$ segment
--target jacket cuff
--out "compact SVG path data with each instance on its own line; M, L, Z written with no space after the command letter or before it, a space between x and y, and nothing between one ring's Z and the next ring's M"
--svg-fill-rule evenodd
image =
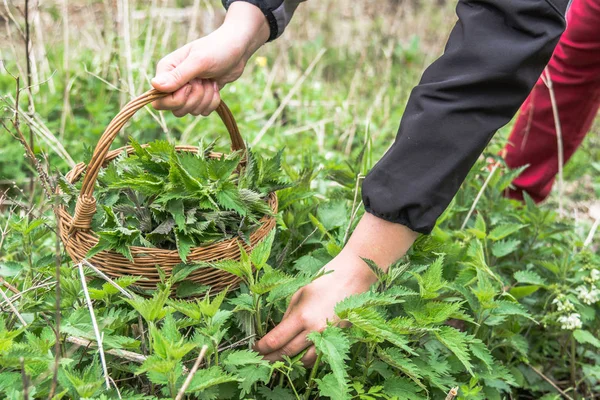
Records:
M270 35L267 41L268 42L272 41L279 36L280 33L277 21L273 12L265 3L259 0L222 0L222 3L226 10L228 9L231 4L237 1L244 1L253 5L259 8L267 20L270 30Z

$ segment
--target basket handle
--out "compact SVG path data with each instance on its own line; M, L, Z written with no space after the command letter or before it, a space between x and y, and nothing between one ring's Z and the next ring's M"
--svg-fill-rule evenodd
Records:
M80 194L77 200L74 214L70 230L71 232L77 229L90 229L92 218L96 211L96 200L93 196L94 187L99 172L103 164L112 143L122 128L137 111L153 101L164 97L171 94L159 91L155 89L151 89L143 94L127 103L108 125L95 148L91 159L87 167ZM242 150L247 149L241 136L235 120L229 109L222 100L216 110L218 114L228 131L231 141L231 147L233 151Z

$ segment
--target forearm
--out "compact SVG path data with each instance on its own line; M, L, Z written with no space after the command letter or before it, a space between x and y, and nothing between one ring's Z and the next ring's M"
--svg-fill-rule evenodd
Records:
M265 17L259 8L247 2L240 1L231 4L226 14L225 20L219 30L228 36L240 38L239 40L231 42L231 45L237 47L236 51L240 52L246 60L250 58L268 39L270 34L269 26Z

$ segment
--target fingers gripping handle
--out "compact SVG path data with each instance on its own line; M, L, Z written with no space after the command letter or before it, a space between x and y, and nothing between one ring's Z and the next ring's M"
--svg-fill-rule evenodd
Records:
M95 184L98 174L104 163L107 155L114 140L122 128L137 111L153 101L169 95L171 93L160 92L155 89L151 89L140 96L127 103L108 125L95 148L90 162L87 167L80 194L77 201L70 231L77 229L89 229L91 226L91 222L96 210L96 201L93 194ZM232 151L245 150L245 145L238 128L235 120L229 109L222 100L216 110L219 116L227 129L230 136Z

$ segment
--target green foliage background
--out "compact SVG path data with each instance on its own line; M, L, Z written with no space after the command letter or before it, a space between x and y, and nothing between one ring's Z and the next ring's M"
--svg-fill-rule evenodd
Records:
M212 265L242 277L242 288L219 294L184 283L186 275L199 266L183 266L148 299L135 294L131 299L87 269L89 291L103 340L109 374L114 382L107 390L96 346L76 346L69 337L96 341L78 270L57 247L52 204L29 179L35 175L18 142L4 130L0 137L0 193L6 193L1 211L0 277L21 292L20 296L2 288L25 321L20 321L4 299L0 303L0 397L10 399L47 398L52 389L56 350L60 355L54 398L134 399L175 397L203 345L210 349L186 393L189 398L216 399L238 398L443 399L452 387L459 386L459 399L559 399L558 388L573 398L589 398L600 391L598 302L587 304L579 288L596 289L595 270L600 270L597 240L584 250L583 242L591 226L586 206L600 194L598 135L591 134L565 171L567 193L561 198L565 212L559 216L557 193L542 207L507 200L501 195L515 174L501 166L491 179L465 229L460 229L489 172L482 157L431 235L419 239L410 253L385 275L370 264L379 281L370 291L338 303L336 314L353 325L345 330L333 326L310 336L319 353L319 364L307 371L297 357L270 365L249 349L249 342L280 321L291 293L318 276L320 268L340 251L361 214L360 181L393 140L405 101L425 66L438 55L453 20L452 4L440 5L435 2L306 2L283 38L262 48L240 80L221 92L237 119L243 135L265 157L274 156L283 147L281 177L294 185L279 192L280 210L276 235L242 261ZM61 144L75 162L85 161L108 122L129 98L146 90L157 60L188 40L213 29L222 17L219 3L203 2L197 14L192 13L195 2L117 2L129 7L129 41L124 34L123 11L107 2L81 1L63 8L62 3L43 2L38 24L33 26L35 64L32 111L26 90L21 92L21 127L27 139L32 131L36 152L54 178L69 171L70 160L58 148ZM218 138L218 147L227 148L226 134L217 117L179 119L147 109L136 116L113 146L125 145L129 135L143 144L159 138L187 145ZM25 62L17 25L24 30L22 15L12 6L16 24L9 20L0 48L6 69L21 76L21 87L26 86ZM15 81L4 71L0 76L4 118L13 118ZM61 324L57 327L55 314L57 254L59 259ZM495 156L505 141L506 129L491 142L485 154ZM167 298L175 282L180 296L201 296L191 302ZM131 293L137 278L119 278L116 282ZM123 350L145 356L142 363L122 357ZM563 319L577 313L581 323L566 327ZM316 62L313 72L294 90L311 62Z

